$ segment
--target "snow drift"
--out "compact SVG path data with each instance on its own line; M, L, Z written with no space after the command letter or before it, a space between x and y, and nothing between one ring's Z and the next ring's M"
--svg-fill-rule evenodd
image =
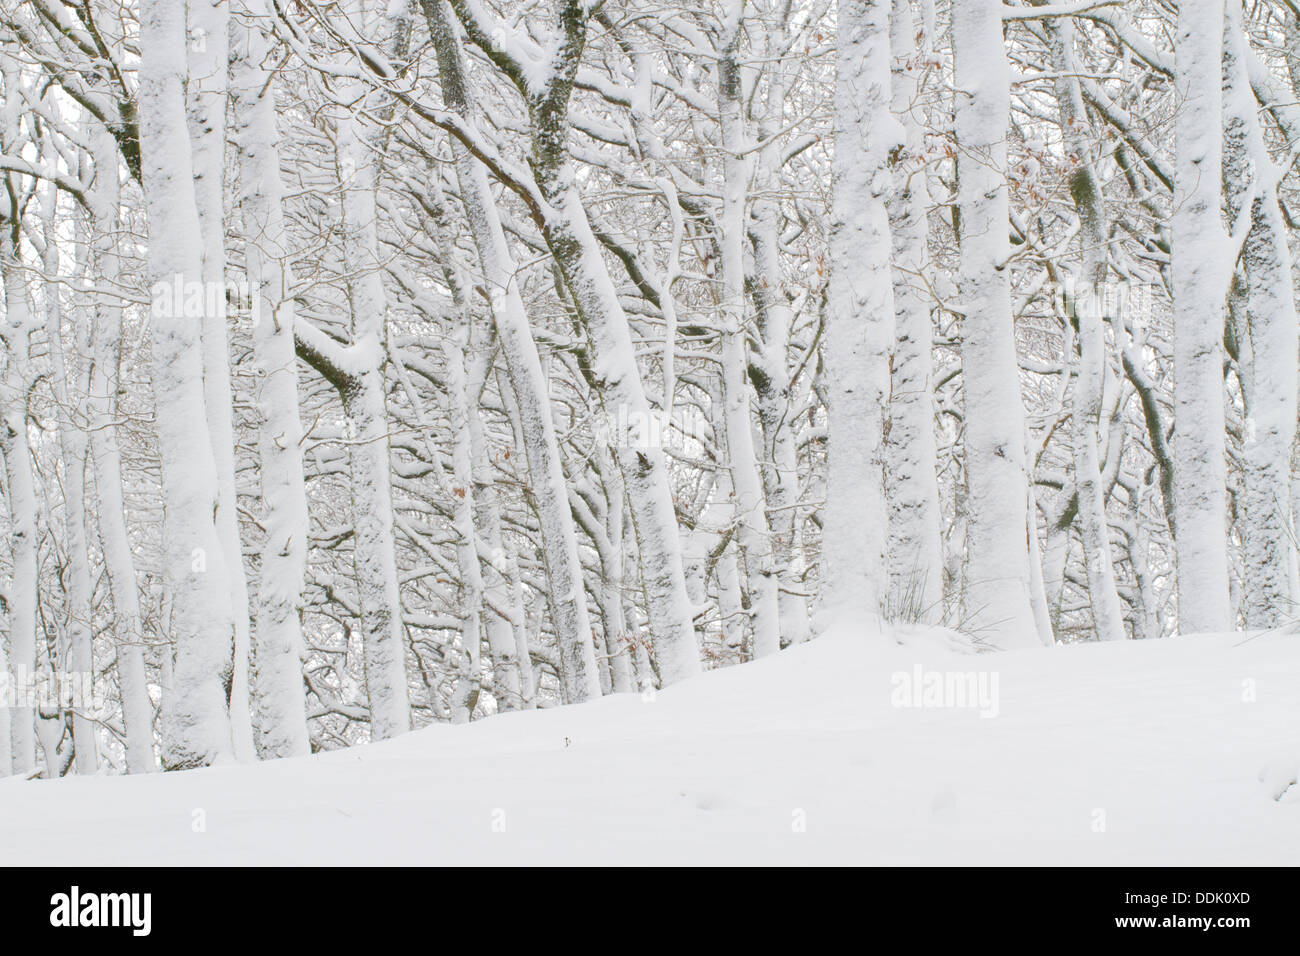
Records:
M170 774L0 781L0 859L7 864L793 864L1294 864L1300 857L1300 787L1290 786L1300 751L1300 655L1293 635L1216 635L981 654L969 653L937 631L882 650L853 635L833 635L758 662L711 673L652 696L618 695L578 706L496 716L467 726L439 726L371 746L253 765L229 765ZM915 692L917 675L970 678L969 687L996 692L996 707Z

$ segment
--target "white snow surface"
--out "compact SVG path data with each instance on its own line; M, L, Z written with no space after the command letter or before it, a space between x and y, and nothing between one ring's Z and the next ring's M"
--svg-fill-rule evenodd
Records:
M621 695L570 707L495 716L466 726L437 726L375 745L313 756L168 774L66 778L55 781L0 780L0 862L7 864L815 864L1294 864L1300 861L1300 786L1274 799L1278 779L1291 779L1300 756L1300 638L1285 634L1188 636L1160 641L1078 645L984 654L962 653L944 632L931 631L886 649L853 633L827 636L754 663L706 674L653 696ZM998 675L998 716L983 718L978 709L893 707L893 673L931 671L983 672Z

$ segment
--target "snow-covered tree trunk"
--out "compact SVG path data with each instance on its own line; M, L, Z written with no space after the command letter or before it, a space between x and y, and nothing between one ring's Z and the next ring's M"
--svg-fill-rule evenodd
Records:
M1126 637L1114 573L1101 472L1100 433L1107 350L1102 311L1108 274L1108 229L1102 185L1094 166L1092 146L1085 135L1088 119L1077 75L1074 52L1074 29L1070 20L1046 20L1053 69L1057 72L1056 88L1062 136L1076 164L1069 175L1070 192L1080 219L1082 270L1073 290L1067 290L1067 306L1078 326L1079 361L1071 414L1075 486L1093 623L1100 641L1119 641Z
M297 352L337 390L342 405L350 477L349 506L354 525L353 568L357 591L371 741L385 739L407 732L412 724L406 670L406 637L397 567L391 452L386 391L388 305L382 274L386 264L380 250L377 193L379 187L378 158L386 144L383 127L363 126L363 115L391 116L391 101L384 94L367 101L366 85L356 78L345 80L344 99L354 107L336 120L335 154L342 221L340 242L352 342L347 347L305 322L295 328ZM403 37L404 2L376 15L356 1L345 11L356 20L353 28L376 38L383 57L392 55Z
M890 603L896 610L909 605L924 621L937 621L942 614L943 565L933 392L931 302L920 277L928 262L929 169L925 159L924 119L918 99L920 67L916 39L917 27L910 0L893 0L890 18L892 65L891 108L903 127L904 147L894 159L896 185L889 206L894 269L893 284L895 325L887 439L887 493L889 532Z
M390 365L407 397L416 421L426 425L418 430L441 498L448 503L460 582L458 607L460 646L449 645L444 657L454 681L447 707L453 724L466 724L472 719L483 685L481 662L485 590L481 568L487 556L481 550L470 432L471 387L467 367L472 322L464 279L456 262L452 228L443 201L438 171L430 170L435 197L427 204L434 217L431 227L443 275L451 291L454 308L450 316L422 311L422 303L417 300L416 310L435 323L449 317L449 328L433 331L441 340L442 364L451 447L449 472L443 451L433 440L438 431L408 370L405 350ZM403 519L400 528L436 561L439 557L424 535ZM426 681L426 692L432 703L436 693L434 687Z
M13 771L12 760L12 747L13 743L11 735L12 722L10 706L0 707L0 778L11 775ZM9 661L9 654L4 642L0 642L0 668L12 682L13 670ZM0 454L2 454L4 445L0 440Z
M1221 77L1224 0L1202 0L1179 5L1176 42L1175 191L1173 206L1174 381L1177 542L1179 629L1182 633L1229 630L1233 625L1229 595L1226 518L1226 459L1222 337L1228 269L1224 262L1228 249L1221 213L1222 94Z
M255 398L260 417L258 441L264 533L257 593L256 628L251 647L250 690L258 755L267 758L293 756L310 752L306 722L302 667L305 645L301 627L309 525L301 448L303 436L298 407L298 382L294 335L296 306L288 291L291 283L276 121L275 85L265 66L269 48L258 24L232 21L231 97L239 175L239 193L246 271L250 294L258 297L254 307L253 343L259 378ZM264 13L263 0L241 0L244 15Z
M1240 0L1226 0L1224 53L1225 181L1230 219L1243 215L1243 204L1250 201L1249 228L1244 240L1241 260L1245 285L1245 340L1239 348L1247 415L1242 451L1243 489L1238 526L1243 548L1243 615L1247 628L1272 628L1297 618L1297 609L1291 605L1292 503L1290 490L1297 417L1297 330L1296 293L1286 226L1278 200L1279 171L1267 151L1249 79Z
M202 322L204 401L217 471L218 500L216 521L231 590L230 603L234 622L230 714L235 755L242 760L253 759L254 751L248 681L250 614L237 514L234 454L233 408L227 326L225 224L224 205L228 51L228 6L225 0L189 0L186 6L188 74L186 80L187 114L194 178L194 193L201 231L202 253L202 280L206 284Z
M516 653L519 664L521 709L528 710L535 709L538 705L537 695L538 681L530 650L530 643L533 638L528 625L522 580L518 567L516 554L512 552L506 555L507 569L507 580L509 584L514 605L520 612L518 621L513 623L516 646Z
M730 469L719 469L714 475L712 492L708 497L708 504L699 520L693 545L702 566L702 586L707 589L708 577L712 576L715 582L719 629L722 645L730 650L743 649L746 637L746 618L743 604L737 555L732 527L734 509L732 503L734 496ZM710 382L709 407L718 407L721 403L722 384L719 377Z
M479 660L478 634L486 634L493 673L491 689L498 711L518 710L522 703L522 677L516 628L522 629L524 611L516 602L502 536L500 504L489 461L482 422L476 410L481 401L493 350L491 325L474 321L470 303L471 288L456 262L455 228L438 173L432 175L437 246L445 279L452 293L455 324L443 344L447 371L454 485L450 485L459 559L463 567L463 667L453 699L453 721L470 719L482 682Z
M1030 598L1031 608L1039 639L1045 644L1050 645L1055 641L1055 630L1049 605L1039 542L1038 516L1039 512L1033 486L1031 482L1028 486L1029 496L1027 507L1028 526L1027 537L1029 548L1030 588Z
M894 307L891 268L891 242L886 202L893 186L888 157L902 142L902 128L891 112L889 0L839 0L836 42L835 131L828 259L830 271L827 324L823 351L827 380L829 442L823 532L823 600L829 626L839 619L869 634L879 634L888 584L885 554L888 533L884 486L885 451L884 424L890 387L890 358L894 334Z
M801 529L802 516L800 506L801 476L794 417L793 386L786 360L794 318L793 310L786 298L779 259L779 203L771 197L778 187L769 151L760 157L749 229L753 246L752 294L758 308L758 344L750 359L748 376L756 391L763 439L761 462L772 543L772 558L781 586L779 597L781 638L793 645L808 640L811 634L808 600L804 595L806 566ZM770 135L771 130L759 129L760 136Z
M346 117L339 122L339 159L344 224L343 251L349 279L348 294L352 320L352 349L361 361L341 395L348 424L352 509L356 526L354 556L364 638L365 669L373 740L383 740L410 730L410 708L405 666L405 641L395 548L390 446L383 371L386 342L387 304L381 273L383 266L378 244L374 144L368 143L356 117Z
M36 637L38 598L37 543L38 504L35 492L27 427L29 392L32 386L31 337L39 321L33 316L24 272L18 258L17 231L7 190L0 206L4 213L0 220L0 261L5 297L3 389L0 393L0 448L4 456L9 517L13 583L9 596L8 675L19 693L33 680L36 667ZM35 709L19 699L9 711L8 761L0 766L4 771L23 776L36 769Z
M754 445L748 379L747 324L745 316L744 257L746 198L752 166L744 132L742 105L744 87L737 55L744 0L732 0L717 68L718 95L724 155L723 198L718 240L721 288L720 303L722 378L721 394L726 455L732 478L735 529L748 593L754 657L776 654L781 645L778 581L772 561L772 547L762 483Z
M200 317L186 315L185 291L202 282L202 252L185 111L186 50L184 8L167 0L141 0L141 58L138 90L143 184L149 228L147 275L151 285L150 327L154 369L153 382L165 512L164 531L166 588L171 605L170 633L174 647L172 679L163 703L163 761L170 770L205 765L233 754L229 706L234 624L223 545L214 522L219 492L204 400L202 327Z
M606 635L606 652L609 657L612 691L618 693L635 690L634 655L631 647L623 595L626 497L622 475L607 447L601 450L598 460L604 495L605 514L604 531L607 553L602 555L601 605Z
M138 581L126 518L122 478L122 460L117 428L122 356L122 306L114 296L102 296L96 300L88 401L99 541L113 606L113 632L117 678L124 723L127 770L133 774L157 770L153 731L154 709L148 691ZM92 224L93 273L111 288L120 275L119 250L116 236L119 189L117 147L106 130L98 130L94 140L99 214Z
M85 508L88 439L84 427L84 400L88 383L84 380L82 357L89 351L85 325L74 315L73 348L70 355L64 349L62 300L56 284L45 290L46 330L52 373L51 386L65 417L58 423L59 444L63 466L63 517L67 571L65 581L68 655L65 669L76 677L78 687L91 689L95 677L92 630L92 586ZM72 722L75 765L78 774L95 774L99 763L95 717L89 712L90 700L72 701ZM56 222L58 198L54 185L49 185L41 191L40 208L43 231L42 262L47 276L58 276L60 267L59 245ZM84 239L82 217L78 215L78 239ZM77 262L79 274L84 274L85 261Z
M1129 517L1124 527L1130 564L1135 581L1136 605L1134 612L1134 636L1138 639L1154 639L1160 637L1162 633L1159 605L1149 559L1150 550L1150 532L1143 526L1142 511L1146 500L1150 495L1150 484L1136 485L1131 491L1129 505Z
M494 679L493 693L500 711L522 709L532 698L532 669L528 654L524 607L518 599L515 585L518 575L506 550L502 529L500 497L494 481L481 419L478 414L470 414L468 424L468 435L471 446L472 472L477 488L475 521L488 552L485 558L484 585L490 609L486 627L489 649L492 656ZM470 402L472 406L482 394L489 363L485 359L475 364L469 379ZM475 339L484 356L489 354L484 341Z
M1042 575L1044 586L1044 598L1049 610L1049 619L1054 628L1060 624L1065 588L1065 574L1071 550L1071 536L1072 518L1065 512L1068 506L1068 501L1050 514L1045 514L1045 543L1041 556Z
M443 343L449 402L449 420L452 433L452 523L456 536L462 582L461 660L452 707L453 723L465 723L471 719L481 686L480 667L483 616L484 588L475 518L476 502L469 420L473 414L469 400L469 383L465 363L469 340L468 328L463 326L453 330Z
M625 493L620 472L613 462L612 453L605 443L597 443L591 460L596 481L571 489L570 501L576 520L591 541L599 560L599 581L591 587L600 614L604 643L603 653L598 655L602 693L622 693L633 689L631 656L628 652L628 630L622 592L624 570L623 541L623 516ZM692 583L689 565L687 569L688 588Z
M994 0L954 0L952 14L960 258L959 279L965 448L969 519L967 538L968 571L963 601L966 626L986 633L1001 647L1035 645L1039 639L1031 607L1024 421L1007 266L1009 242L1006 138L1010 111L1009 75L1001 19L1002 5Z
M440 171L430 170L431 199L429 203L441 271L452 297L451 327L444 333L442 348L450 429L452 475L448 476L437 448L430 446L444 490L451 498L452 522L461 577L461 636L460 663L451 702L452 723L470 722L482 688L481 647L485 629L494 641L490 645L499 708L510 709L518 697L518 675L514 665L514 642L507 623L498 614L485 618L486 585L483 566L493 570L494 555L483 552L482 518L493 516L478 502L480 485L475 476L474 410L481 396L481 379L470 374L471 355L476 347L484 347L481 331L476 337L467 277L462 274L454 244L456 229L444 196ZM413 395L415 389L404 376L403 383Z
M785 150L779 135L786 125L786 96L789 78L783 63L768 64L768 88L756 124L756 138L766 145L755 153L748 231L752 252L747 261L749 272L746 279L756 312L747 376L755 391L762 442L760 462L773 562L779 581L780 634L784 644L807 642L811 634L802 525L805 516L799 506L802 485L796 429L796 400L789 361L791 339L795 318L780 257L782 215L781 200L788 186L781 178ZM775 59L790 47L788 30L791 8L783 7L762 25L765 39L764 54Z
M1300 608L1300 462L1295 462L1292 468L1289 491L1292 508L1290 529L1291 545L1288 555L1290 582L1289 608ZM1296 102L1300 104L1300 10L1283 11L1285 18L1284 30L1287 69L1290 82L1289 87L1295 97ZM1294 114L1293 130L1300 132L1300 106ZM1296 449L1300 450L1300 421L1297 421ZM1289 138L1295 143L1297 137L1294 132ZM1300 353L1296 359L1300 365Z
M113 295L96 296L91 348L88 406L99 540L113 608L113 635L118 686L126 737L124 745L128 773L143 773L157 770L153 731L154 709L148 692L138 578L126 520L122 473L122 458L118 436L119 394L121 383L123 311L121 301ZM119 282L121 270L118 238L120 190L118 147L107 129L100 127L91 133L95 173L91 246L93 275L110 288Z

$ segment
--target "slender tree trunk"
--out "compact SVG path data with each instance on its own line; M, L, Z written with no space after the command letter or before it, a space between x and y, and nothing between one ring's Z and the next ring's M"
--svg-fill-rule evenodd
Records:
M85 331L75 319L71 363L64 349L62 304L58 286L53 284L45 290L46 330L52 373L51 386L65 417L58 423L59 443L63 467L63 519L67 559L66 596L68 656L66 670L74 676L74 686L90 693L95 679L92 631L92 585L85 510L87 454L88 441L84 427L84 397L88 384L83 378L81 357L89 351ZM98 768L98 747L95 718L89 711L91 700L73 699L72 719L75 765L78 774L94 774ZM44 230L43 265L47 276L59 276L60 262L56 221L58 196L52 184L41 195L41 214ZM84 238L79 216L78 239ZM78 271L84 275L84 253Z
M471 444L472 472L476 485L476 522L488 551L485 561L484 584L491 609L486 626L489 647L493 661L494 683L493 693L500 711L522 709L531 697L531 691L524 692L531 683L531 663L528 659L524 606L518 600L514 583L517 573L507 552L503 536L500 499L488 456L486 437L479 414L471 414L468 423L468 436ZM469 402L474 407L483 391L488 362L479 361L470 377Z
M109 294L96 299L89 392L90 438L98 506L96 510L99 538L112 601L116 670L126 737L125 748L128 773L141 773L157 771L153 729L154 709L148 690L138 580L126 521L122 474L122 458L118 436L119 394L121 382L123 316L121 302ZM109 131L96 129L93 142L96 168L95 218L92 245L94 274L109 287L116 285L121 274L117 236L120 193L118 148Z
M35 493L27 428L28 396L31 386L31 336L36 324L31 309L25 279L17 255L16 224L6 216L0 223L0 269L3 273L5 301L3 390L0 394L0 448L4 454L9 511L13 582L9 598L9 671L17 693L24 694L33 682L36 670L37 568L37 529L38 505ZM36 767L35 709L20 699L9 711L10 722L5 744L9 756L0 769L21 776L31 773Z
M305 652L302 623L309 525L301 447L303 434L299 417L297 363L294 343L295 303L288 293L292 278L287 262L290 252L285 225L273 79L264 66L270 50L259 26L232 21L231 90L239 173L239 194L249 291L254 297L254 355L258 370L256 402L260 415L258 443L264 529L257 594L256 629L251 649L250 690L258 755L266 759L310 753L306 717L302 663ZM244 14L265 13L262 0L240 0Z
M748 376L756 391L763 438L761 470L768 509L773 564L779 576L780 627L782 639L789 644L803 643L811 636L808 600L804 595L806 566L801 529L801 481L795 424L795 410L787 358L794 315L785 297L778 253L779 237L778 203L760 195L777 189L774 171L763 172L766 162L760 164L760 182L756 184L750 227L754 265L750 283L758 311L758 349L750 356Z
M383 740L410 730L410 708L405 666L405 635L397 570L391 479L391 456L383 372L387 316L377 235L376 172L374 158L355 117L347 117L339 123L339 169L343 192L344 260L350 277L348 293L352 319L352 348L361 359L361 369L345 386L341 396L348 421L352 508L356 527L354 555L364 641L365 670L373 740Z
M234 624L230 713L235 754L241 761L254 758L254 749L248 683L250 625L249 602L238 523L234 459L233 403L227 328L225 226L224 206L228 43L228 8L226 0L190 0L188 7L188 37L187 114L194 178L194 192L201 232L202 277L206 290L202 327L204 399L217 474L218 500L216 524L230 586L230 601Z
M1049 607L1042 558L1039 548L1038 516L1039 512L1034 493L1034 487L1030 483L1027 507L1028 525L1027 539L1029 547L1030 591L1031 608L1039 639L1042 643L1049 646L1054 643L1054 629L1051 612Z
M613 693L629 692L635 690L633 670L634 657L623 598L626 493L622 475L606 447L599 454L600 471L605 499L605 537L609 552L602 556L601 602L606 634L606 652L609 657Z
M1070 174L1069 187L1081 222L1080 238L1083 249L1082 273L1067 302L1078 326L1079 364L1074 390L1072 415L1074 472L1090 605L1098 639L1105 641L1122 640L1126 637L1114 573L1101 472L1100 433L1107 351L1102 310L1108 273L1108 228L1102 187L1093 165L1093 150L1084 133L1088 121L1075 66L1073 24L1067 19L1045 21L1055 73L1060 125L1067 149L1078 163Z
M747 374L749 365L744 282L745 201L752 165L747 156L741 100L744 94L735 44L739 42L742 0L733 0L733 9L728 19L729 40L723 46L717 69L724 161L722 216L718 241L721 263L722 389L721 393L726 453L734 490L735 528L747 586L755 658L777 653L781 645L778 581L772 559L772 545L760 472L754 446Z
M888 466L886 491L889 511L889 563L891 604L896 610L908 604L923 621L936 622L943 614L943 564L934 416L930 301L919 277L928 264L929 171L925 164L924 119L920 112L915 18L909 0L893 0L890 23L893 60L891 107L903 126L904 148L893 161L897 185L889 205L894 267L893 280L895 327L887 440Z
M450 496L459 564L461 568L461 658L451 706L453 724L471 721L482 686L481 643L486 630L493 662L495 691L499 709L509 709L518 696L517 672L513 670L514 642L507 623L495 614L484 620L487 588L483 571L484 564L493 571L493 555L480 553L481 521L487 510L479 503L480 487L475 475L476 459L473 433L481 381L470 374L471 354L481 333L476 336L466 279L458 264L454 244L455 228L443 194L440 171L431 169L433 228L443 276L448 285L455 308L451 326L443 341L444 366L446 371L448 415L451 427L452 473L449 480L441 463L436 467ZM430 442L430 456L442 454ZM501 624L506 623L506 640L502 641ZM513 675L513 693L508 689Z
M446 338L443 347L447 377L452 445L453 483L453 526L456 532L463 593L461 639L461 660L452 709L453 723L466 723L471 719L481 685L480 670L484 585L480 564L475 517L476 503L469 421L473 414L468 397L468 380L465 364L465 354L468 347L468 328L461 326Z
M801 481L795 422L796 410L789 361L790 341L795 318L780 260L781 198L784 184L781 180L782 151L771 145L757 152L748 228L752 251L747 282L757 311L754 336L746 374L755 391L762 439L760 470L767 507L773 565L778 573L781 641L790 645L805 642L812 636L805 577L807 568L801 531ZM766 113L758 123L757 136L762 142L779 142L778 135L785 125L786 77L780 68L773 68L766 97ZM780 23L768 28L768 50L783 50L789 41L783 16Z

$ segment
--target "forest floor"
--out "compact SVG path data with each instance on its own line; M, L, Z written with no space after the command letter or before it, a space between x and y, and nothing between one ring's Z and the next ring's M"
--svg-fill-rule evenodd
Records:
M1210 635L1116 645L1091 644L992 654L965 654L939 631L881 651L850 635L832 635L753 664L717 671L651 696L623 695L577 706L495 716L464 727L437 726L393 741L305 758L149 776L0 781L0 861L6 864L672 864L676 863L1011 864L1293 864L1300 859L1300 785L1275 798L1300 762L1300 636ZM954 694L963 673L983 695L964 700Z

